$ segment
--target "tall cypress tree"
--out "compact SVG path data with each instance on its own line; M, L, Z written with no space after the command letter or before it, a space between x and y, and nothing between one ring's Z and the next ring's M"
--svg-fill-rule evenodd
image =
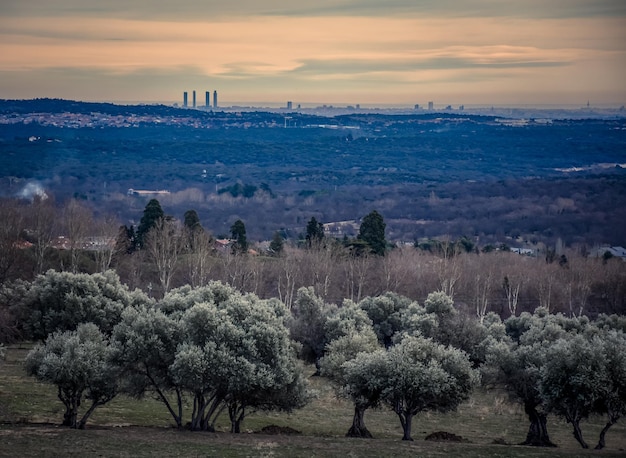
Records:
M143 247L145 237L150 230L155 226L157 221L165 216L158 199L151 199L147 204L145 208L136 233L136 240L139 248Z
M385 224L382 216L375 210L374 210L363 218L357 239L361 240L367 244L373 254L384 255L386 249L385 230L386 224Z
M244 223L239 219L235 221L231 227L231 237L234 241L232 248L232 253L246 253L248 249L248 244L246 236L246 229Z

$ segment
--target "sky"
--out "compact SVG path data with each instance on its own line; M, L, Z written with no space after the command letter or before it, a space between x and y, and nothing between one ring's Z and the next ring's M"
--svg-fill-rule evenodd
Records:
M199 104L204 102L204 92L218 90L220 105L265 103L294 104L426 105L431 100L438 106L452 105L565 106L620 106L626 104L626 0L615 0L271 0L1 0L0 5L0 99L48 97L90 101L182 103L183 91L197 91Z

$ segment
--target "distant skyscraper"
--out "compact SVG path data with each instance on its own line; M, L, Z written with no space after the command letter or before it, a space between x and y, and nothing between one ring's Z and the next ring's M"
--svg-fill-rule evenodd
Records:
M218 107L218 94L216 90L214 90L213 95L213 107L216 108Z
M194 90L192 94L193 100L193 108L196 108L196 91Z
M185 91L183 94L183 106L186 107L188 106L188 92Z
M210 91L206 91L205 96L205 105L207 108L210 107Z
M420 105L419 104L415 104L414 107L415 110L419 110L420 109Z
M287 104L287 109L290 110L291 110L293 105L292 106L292 101L288 101Z
M428 104L428 110L433 110L434 108L434 103L431 101L429 101Z

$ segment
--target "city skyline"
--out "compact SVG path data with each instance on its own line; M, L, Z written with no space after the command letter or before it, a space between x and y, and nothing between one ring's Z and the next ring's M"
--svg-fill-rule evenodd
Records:
M360 0L321 0L310 6L278 0L263 1L234 0L225 4L215 1L184 0L171 4L144 0L99 2L92 0L21 1L9 0L0 7L0 98L49 97L96 101L139 102L180 102L184 89L218 87L225 105L263 100L269 103L310 103L414 106L435 100L436 105L569 105L618 106L626 104L626 4L613 0L556 0L548 5L535 0L525 2L469 0L460 5L450 0L430 1L392 0L382 3Z

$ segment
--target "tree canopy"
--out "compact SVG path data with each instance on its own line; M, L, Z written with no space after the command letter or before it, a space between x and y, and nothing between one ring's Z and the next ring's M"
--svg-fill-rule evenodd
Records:
M365 242L368 246L371 252L377 255L384 255L386 250L387 243L385 237L385 224L382 216L375 210L374 210L364 217L360 226L359 232L357 239Z
M83 429L95 408L108 402L116 396L118 390L117 379L114 366L109 363L109 350L106 338L93 323L85 323L78 326L76 330L54 333L48 337L44 345L39 344L28 353L25 363L25 367L28 374L36 377L39 381L55 385L58 389L58 396L65 406L63 425L73 428ZM78 415L83 399L91 400L91 405L79 420Z

